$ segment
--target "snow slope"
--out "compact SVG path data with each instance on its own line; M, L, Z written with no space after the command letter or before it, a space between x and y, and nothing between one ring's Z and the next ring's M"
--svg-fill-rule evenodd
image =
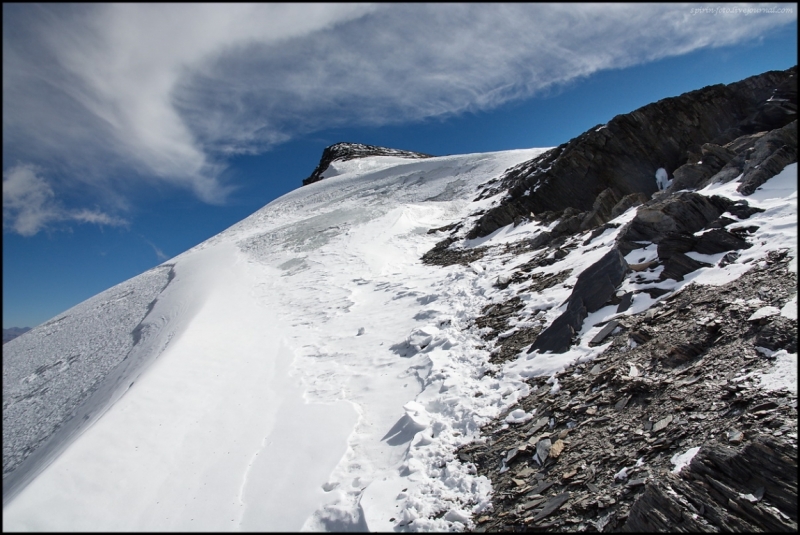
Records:
M4 507L3 528L11 530L283 530L385 526L393 509L412 518L446 505L455 511L448 520L430 520L431 528L462 518L465 498L485 497L489 487L458 467L450 479L432 478L425 466L452 461L452 448L513 398L519 385L496 385L475 409L458 404L459 397L488 388L481 383L485 357L460 330L482 301L475 287L480 277L465 269L422 266L418 258L441 238L426 231L464 217L477 208L469 202L476 186L542 150L524 150L412 161L393 157L374 157L337 164L336 176L287 194L230 229L170 261L174 277L161 294L152 290L145 301L159 295L147 317L164 339L152 351L154 359L139 377L124 377L125 394L26 487ZM64 315L88 326L104 318L104 332L126 344L135 321L114 332L115 319L81 304ZM61 354L82 343L79 329L49 351ZM15 343L39 343L38 353L47 353L46 333L33 331ZM389 487L408 488L406 501L385 496ZM415 404L424 387L433 416ZM91 413L102 413L110 402L100 398ZM15 346L6 345L3 360L13 361ZM100 365L81 361L91 372ZM161 290L164 282L143 284ZM430 490L439 497L419 497ZM143 275L125 284L138 285Z
M149 288L150 310L137 310L135 322L104 315L105 327L120 344L129 343L130 325L145 325L145 344L133 344L135 366L121 369L115 396L89 397L83 406L96 417L72 435L54 435L54 461L3 508L3 530L242 530L251 531L334 530L454 530L470 526L470 517L490 507L491 483L455 457L455 448L478 437L480 425L501 414L528 392L526 377L552 373L575 360L590 360L605 348L588 346L602 322L616 316L616 307L603 308L586 318L578 344L562 355L522 354L501 368L488 363L489 352L472 322L487 304L507 301L512 289L498 289L493 283L535 254L512 255L500 246L535 236L546 228L536 222L506 227L463 247L491 246L492 252L470 266L423 266L420 257L449 234L427 230L466 219L499 199L472 202L478 185L543 152L539 149L412 160L384 156L337 162L324 180L291 192L221 234L171 260L169 283L146 273L123 284ZM716 285L738 277L770 249L789 248L796 272L797 168L795 163L746 200L767 210L746 221L759 226L742 258L724 268L703 268L680 281L644 282L677 290L692 281ZM619 231L617 227L572 250L560 263L537 271L573 269L569 278L544 293L522 295L525 306L509 333L532 322L549 323L560 314L579 273L603 255ZM40 352L58 355L81 343L77 332L49 350L44 332L35 330L4 346L4 386L30 378L20 349L35 342ZM795 355L786 354L772 376L763 378L764 388L782 388ZM64 315L89 326L99 310L82 304ZM657 301L640 292L625 314L641 313ZM734 182L700 192L737 198ZM102 304L120 293L112 289L93 299ZM635 261L656 251L648 247L631 252ZM622 224L636 215L633 208L614 221ZM510 423L531 417L511 412ZM100 365L79 359L90 372ZM7 377L7 357L15 364ZM634 289L628 279L621 290Z

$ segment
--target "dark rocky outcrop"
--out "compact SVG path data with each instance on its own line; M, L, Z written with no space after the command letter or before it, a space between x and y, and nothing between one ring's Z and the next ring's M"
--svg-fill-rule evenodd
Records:
M732 173L736 166L750 160L747 144L756 139L753 135L766 130L781 129L779 153L764 174L797 156L791 150L792 143L783 139L792 130L796 139L796 125L790 125L796 118L796 79L797 67L784 71L772 71L727 85L715 85L653 103L613 119L536 158L509 169L499 182L481 196L507 189L507 194L500 204L486 212L469 232L468 238L483 237L519 218L551 211L557 212L569 207L582 211L592 211L599 195L610 188L619 200L631 194L643 194L649 197L657 191L655 171L662 167L676 176L679 185L699 184L710 179L718 172ZM764 146L769 156L776 152L775 146Z
M717 220L733 203L726 198L715 196L708 197L694 192L681 192L640 207L635 217L620 233L618 240L624 254L642 246L641 242L659 243L668 238L677 235L690 235L704 228L713 221Z
M322 175L334 161L346 161L354 159L372 156L393 156L407 158L428 158L433 156L427 154L356 143L341 142L330 146L324 149L321 159L318 165L310 176L302 181L303 186L316 182L323 179Z
M797 120L781 128L771 131L756 142L751 155L743 167L742 171L743 175L738 191L746 195L752 194L758 187L781 171L787 165L797 161Z
M713 254L730 251L746 249L752 246L745 240L732 234L726 230L721 229L712 229L702 234L694 245L693 250L701 254Z
M627 520L620 528L620 532L640 532L673 531L689 532L710 531L710 523L726 531L749 532L763 531L774 532L796 532L798 515L797 488L797 451L786 443L778 442L766 436L759 436L740 451L727 446L715 445L700 451L692 460L690 465L677 476L670 474L659 480L647 483L645 490L632 506ZM761 501L767 495L778 511ZM708 521L697 515L701 511Z
M755 112L746 121L752 131L767 131L782 127L797 118L798 81L795 67L792 75L779 83L768 100L760 104Z
M610 218L613 219L627 211L629 208L640 205L648 201L648 196L641 192L637 192L625 196L613 207L610 214Z
M726 183L743 175L739 191L748 196L758 187L789 164L797 161L797 122L793 122L771 131L765 131L742 136L720 148L726 151L722 158L708 153L701 155L699 161L688 163L675 170L673 182L667 191L677 191L685 189L701 188L713 182ZM733 157L727 158L732 153Z
M579 331L588 314L598 310L608 302L614 294L617 287L621 283L628 268L628 264L617 248L612 248L610 251L580 274L568 301L567 310L539 335L529 349L528 353L535 351L543 352L550 351L561 353L565 352L571 345L575 333Z
M664 268L660 276L661 281L669 278L678 281L682 281L685 275L704 267L711 267L711 264L695 260L684 253L680 252L671 255L664 263Z
M600 193L593 204L592 210L583 217L580 222L579 230L586 230L594 228L608 221L611 217L612 212L619 204L623 199L614 188L607 188Z
M711 267L709 264L691 258L687 253L713 254L744 249L752 247L743 236L734 234L723 228L735 220L721 215L727 211L744 219L761 209L754 209L743 201L735 203L726 198L715 196L708 197L692 192L681 192L658 200L652 201L640 209L632 221L619 233L618 246L624 255L650 242L657 244L658 259L664 267L659 279L683 280L684 276L702 267ZM699 236L693 235L704 230Z
M453 237L449 237L439 242L429 251L425 253L421 259L423 263L430 265L446 266L456 264L467 265L480 259L486 252L486 247L479 247L467 249L462 248L458 249L451 249L449 246L458 240Z
M675 253L684 253L693 251L704 254L712 254L746 248L750 246L744 239L729 232L723 228L736 220L720 215L727 212L741 219L746 219L762 209L750 207L746 201L733 202L726 198L718 196L706 196L691 192L681 192L641 207L632 221L619 233L618 244L624 254L651 242L658 244L658 255L661 260L667 260ZM692 234L705 229L707 231L696 237Z

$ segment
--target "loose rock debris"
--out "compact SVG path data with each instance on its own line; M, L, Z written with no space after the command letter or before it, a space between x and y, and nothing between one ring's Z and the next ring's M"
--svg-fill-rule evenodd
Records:
M484 440L459 449L460 460L474 463L478 473L491 479L494 488L493 511L476 519L476 531L797 531L797 393L786 390L767 391L759 387L759 374L772 368L771 354L777 350L797 351L797 322L772 313L753 314L766 307L783 308L797 285L796 275L788 270L785 252L771 253L763 267L755 267L738 279L723 286L690 285L641 314L618 319L618 324L603 334L612 345L592 362L573 365L556 375L560 389L554 395L545 377L530 379L532 393L511 409L533 414L524 424L507 424L502 417L483 429ZM699 446L699 453L678 473L673 473L674 457Z

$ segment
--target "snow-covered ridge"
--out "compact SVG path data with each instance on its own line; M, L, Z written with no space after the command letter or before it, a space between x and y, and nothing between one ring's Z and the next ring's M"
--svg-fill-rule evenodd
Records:
M170 261L174 277L150 313L170 335L159 348L158 356L135 382L121 379L129 388L115 405L94 408L105 415L79 437L5 508L4 521L8 529L286 529L389 525L384 488L408 489L399 513L430 527L464 524L471 508L487 501L489 486L452 457L454 447L475 437L479 426L516 400L524 384L485 377L485 352L476 347L480 340L465 330L480 307L489 281L471 271L423 266L418 259L439 239L427 230L465 217L476 208L470 201L479 184L541 151L534 149L403 161L390 167L368 165L385 157L366 157L368 171L354 169L284 196L228 230ZM24 344L41 343L40 358L56 361L79 337L48 347L46 329L38 328L3 347L6 366ZM93 322L93 311L73 310L70 316ZM132 340L131 329L122 326L114 339ZM445 506L455 511L445 519L429 519ZM43 506L53 513L44 518L32 512ZM125 284L144 284L144 274ZM474 407L461 405L460 398L474 400Z

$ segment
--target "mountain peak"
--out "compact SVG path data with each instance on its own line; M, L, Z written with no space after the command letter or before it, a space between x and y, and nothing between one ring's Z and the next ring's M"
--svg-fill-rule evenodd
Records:
M325 148L319 163L311 175L302 182L304 186L318 181L324 178L322 175L334 161L345 161L372 156L392 156L408 158L427 158L432 157L432 155L410 151L370 145L350 142L339 142Z

